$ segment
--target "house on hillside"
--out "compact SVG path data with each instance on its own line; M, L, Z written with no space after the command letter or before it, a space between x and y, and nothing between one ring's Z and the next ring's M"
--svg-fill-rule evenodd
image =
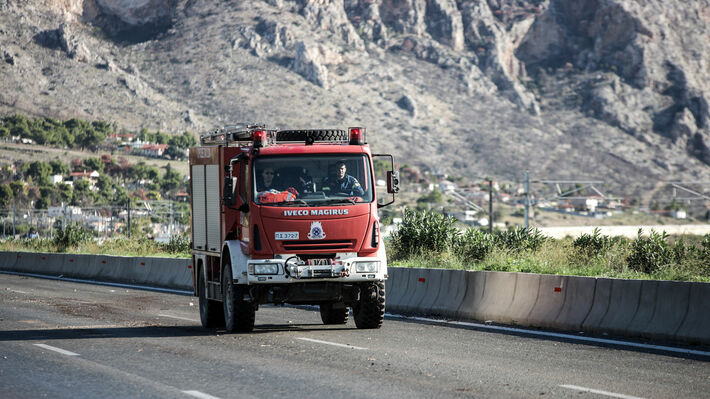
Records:
M97 182L100 175L98 171L94 170L95 171L90 171L72 172L70 175L72 182L76 182L82 180L89 180L91 186L93 187Z
M140 151L141 155L152 157L157 157L155 158L163 157L164 152L168 149L168 144L146 144L141 147Z

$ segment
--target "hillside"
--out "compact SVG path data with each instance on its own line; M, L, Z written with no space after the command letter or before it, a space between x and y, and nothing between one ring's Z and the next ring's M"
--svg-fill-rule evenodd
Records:
M375 151L394 153L399 161L442 172L518 180L527 168L534 178L602 179L617 193L639 194L663 181L710 181L709 68L710 1L648 0L267 0L261 1L151 0L0 0L0 114L23 113L27 115L108 120L133 131L144 127L174 132L197 131L234 121L256 121L283 128L366 125Z

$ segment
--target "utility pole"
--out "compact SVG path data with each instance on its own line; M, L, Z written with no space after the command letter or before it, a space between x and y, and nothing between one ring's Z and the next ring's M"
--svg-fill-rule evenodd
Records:
M169 237L172 238L173 234L173 211L174 213L173 203L174 202L170 201L170 214L169 233Z
M524 227L527 229L529 226L529 207L530 203L529 194L529 173L527 170L525 173L525 204L524 223Z
M16 221L16 206L13 206L13 210L12 225L13 238L15 237L16 233L16 229L15 225Z
M489 233L493 233L493 192L492 179L488 179L489 189Z
M131 232L131 212L130 199L128 199L126 207L127 211L127 237L130 238Z

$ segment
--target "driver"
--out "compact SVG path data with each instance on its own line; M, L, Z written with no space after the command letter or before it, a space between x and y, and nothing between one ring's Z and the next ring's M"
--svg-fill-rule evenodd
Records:
M273 167L267 166L261 172L260 176L257 176L257 191L261 192L262 191L268 191L274 189L276 189L275 184L275 172Z
M356 178L346 173L347 169L344 161L338 161L335 165L335 178L326 178L324 181L324 186L329 187L332 193L360 196L364 195L364 190Z

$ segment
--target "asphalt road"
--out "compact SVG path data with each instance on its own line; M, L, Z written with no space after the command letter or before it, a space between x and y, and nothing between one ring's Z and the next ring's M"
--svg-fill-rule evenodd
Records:
M121 288L56 281L0 274L0 398L254 398L285 397L332 398L348 397L399 398L465 397L488 398L710 398L710 358L691 359L672 355L476 329L389 318L380 330L357 330L351 320L346 326L322 326L318 312L302 308L263 307L258 311L255 332L248 334L229 334L201 329L196 298L185 296Z

